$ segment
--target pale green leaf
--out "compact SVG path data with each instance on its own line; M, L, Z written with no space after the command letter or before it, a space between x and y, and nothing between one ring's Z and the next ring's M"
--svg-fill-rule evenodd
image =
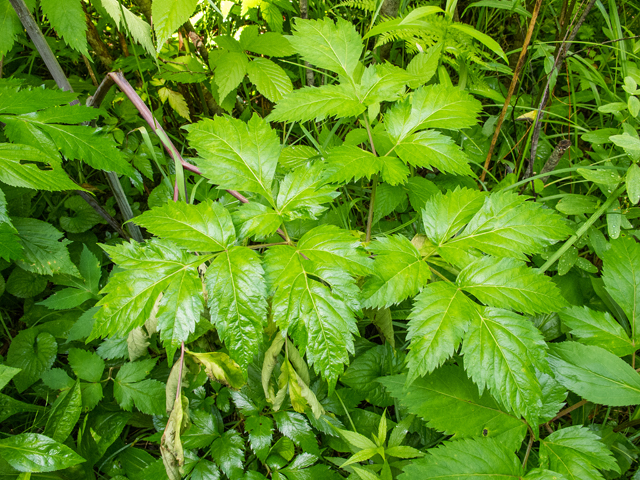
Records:
M558 288L549 277L530 268L523 262L509 258L498 259L486 256L479 259L462 270L458 276L456 283L465 291L473 295L487 305L498 307L505 307L529 314L554 312L565 306L566 302L560 293Z
M247 71L250 81L255 84L259 92L272 102L277 102L285 96L293 91L293 88L291 80L285 71L279 66L270 60L258 57L252 60L247 66Z
M634 405L640 403L640 377L631 366L612 353L597 346L583 345L577 342L564 342L551 345L548 360L555 377L562 385L588 400L599 404L615 406Z
M240 238L247 238L252 236L263 237L267 237L275 233L282 223L282 220L276 211L269 207L256 202L250 202L241 205L231 214L233 221L236 226Z
M456 130L472 126L477 123L477 116L482 108L480 102L464 91L456 87L450 87L442 85L435 85L420 88L405 100L397 103L385 114L385 127L395 144L417 130L428 128L451 129Z
M385 308L398 303L409 297L417 294L424 286L430 277L430 269L416 248L403 236L397 235L388 237L383 237L370 244L369 249L375 254L374 269L375 275L369 278L363 286L362 293L364 300L364 305L373 308Z
M495 437L504 445L513 450L517 449L521 443L527 430L524 421L509 413L496 402L488 392L478 394L478 388L466 375L463 369L457 366L445 366L426 376L418 379L408 386L406 375L386 377L379 380L400 403L411 413L419 416L426 420L429 427L441 431L455 439L479 437Z
M207 269L205 281L209 300L209 308L213 322L217 329L219 335L229 350L231 357L244 368L249 364L258 350L262 341L263 331L267 318L266 288L263 277L264 273L257 253L245 247L234 247L219 254Z
M335 116L336 118L355 117L365 111L366 107L360 103L352 88L346 85L340 84L338 85L324 85L320 87L306 87L294 90L279 101L266 119L271 122L275 121L302 122L312 120L320 121L330 116Z
M509 448L498 441L491 438L465 439L453 442L447 442L439 447L429 450L429 455L413 461L403 469L403 474L399 476L399 480L428 479L446 479L469 480L480 477L484 480L519 480L524 473L519 459Z
M0 390L5 387L12 378L21 371L21 369L12 367L7 365L0 365Z
M375 174L380 172L382 165L381 159L371 153L361 149L353 145L344 145L331 149L326 156L326 168L327 182L332 183L347 183L365 177L369 180Z
M422 211L422 217L427 237L436 245L441 246L460 231L473 217L483 205L486 197L484 193L478 190L472 190L465 188L457 188L444 194L445 193L436 193L433 197L426 201L425 207Z
M215 75L214 79L218 88L218 95L221 103L227 96L227 95L237 88L247 72L247 68L249 63L247 56L243 53L239 52L224 52L216 61Z
M152 5L152 15L154 28L157 39L157 51L159 52L163 47L166 40L182 25L191 17L198 3L198 0L153 0Z
M401 140L396 146L395 151L400 158L405 162L413 166L432 169L435 168L444 172L449 173L472 176L473 174L469 166L469 160L466 154L454 143L452 139L435 131L423 131L408 136Z
M235 242L235 231L229 213L219 202L206 201L196 205L179 202L170 202L147 211L133 220L136 224L145 228L153 234L171 241L177 245L190 251L205 252L216 252L226 249Z
M465 369L482 391L486 386L496 398L517 415L525 417L531 424L536 424L542 405L542 391L534 367L544 368L546 344L540 332L525 318L509 311L496 308L486 308L480 311L480 315L470 323L464 338L462 350Z
M407 338L410 342L407 361L411 380L431 372L438 367L453 354L458 347L469 324L473 319L477 320L479 315L477 305L466 296L459 288L448 282L429 283L416 298L409 319Z
M625 178L626 182L626 186L628 197L632 204L637 204L640 200L640 168L636 163L632 163L628 169Z
M334 186L325 184L323 168L322 164L317 163L309 167L300 167L287 174L280 183L276 204L277 211L284 219L289 221L301 218L317 219L319 215L328 208L323 205L330 202L339 195Z
M44 14L48 17L49 21L56 31L64 40L67 45L86 56L88 56L86 32L87 30L87 22L85 14L83 10L81 0L66 0L63 9L57 0L41 0L40 5Z
M284 57L293 55L295 52L289 41L289 37L276 32L259 32L259 27L256 25L248 25L243 28L240 38L240 44L241 48L262 55L266 55L272 57Z
M348 77L352 77L360 59L363 48L362 40L351 22L339 17L334 25L333 20L327 18L322 20L307 20L297 19L292 36L289 40L294 49L306 61L320 68L326 69Z
M595 433L584 427L577 425L558 430L540 441L540 463L544 466L549 466L550 469L563 475L570 480L600 480L604 478L598 469L611 470L619 473L620 469L611 452Z
M281 148L276 132L270 129L265 121L254 115L248 123L236 119L217 117L213 120L207 119L189 126L188 138L191 145L197 149L200 156L198 165L205 177L221 188L256 192L271 200L271 186Z
M579 338L581 343L588 345L593 345L601 347L620 357L632 354L638 348L626 333L620 324L613 318L609 312L601 312L585 307L572 306L563 310L559 313L562 323L571 329L571 334Z
M122 31L128 31L136 42L140 44L150 56L155 56L155 48L153 44L151 33L151 26L144 20L134 14L128 9L118 0L101 0L101 4L107 13ZM121 15L124 11L124 17Z

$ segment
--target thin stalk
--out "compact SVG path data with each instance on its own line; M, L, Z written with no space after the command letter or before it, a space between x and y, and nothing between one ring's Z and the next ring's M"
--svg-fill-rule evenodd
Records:
M530 426L528 424L527 426L529 431L530 437L524 459L523 458L522 468L525 469L531 452L534 440L534 433Z
M571 406L564 409L555 416L549 423L553 422L581 407L588 403L588 400L584 399Z
M180 397L181 391L182 376L183 374L184 356L185 350L184 342L181 342L181 350L179 372L179 376L176 394L176 398L175 400L176 402L181 401Z
M369 208L366 227L366 233L365 242L369 244L371 237L371 233L373 218L377 186L378 182L378 174L375 174L372 181L372 189ZM365 125L368 135L370 143L371 150L375 157L377 154L373 140L371 128L366 113L364 113L363 116Z
M581 226L575 234L566 241L562 247L551 256L539 270L540 273L543 273L549 268L580 238L585 234L588 229L592 226L599 217L603 215L618 197L625 191L626 187L623 185L617 189L610 195L602 206Z

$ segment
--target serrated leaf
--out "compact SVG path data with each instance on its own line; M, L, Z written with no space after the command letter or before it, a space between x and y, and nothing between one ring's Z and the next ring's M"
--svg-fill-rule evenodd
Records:
M247 57L244 53L238 52L224 52L216 61L216 67L214 79L218 88L218 95L221 102L227 97L227 95L237 88L246 74L249 62Z
M215 417L211 413L200 410L190 410L191 428L182 434L183 447L187 449L202 448L206 448L212 443L219 434L218 428Z
M280 144L275 131L271 130L265 121L254 115L248 123L236 119L217 117L213 120L207 119L189 126L189 141L193 147L197 149L200 156L198 165L205 177L221 188L250 191L260 194L271 200L271 185L280 152Z
M134 219L135 223L157 236L170 240L177 245L190 251L205 252L216 252L226 249L235 242L235 231L228 211L218 202L206 201L195 205L182 202L169 202L161 206L152 208Z
M328 183L347 183L365 177L369 179L375 174L380 172L383 166L381 159L371 153L361 149L353 145L343 145L332 149L328 153L326 157L326 174Z
M241 205L231 214L233 221L236 226L240 238L247 238L252 236L263 237L267 237L275 233L283 221L276 211L269 207L256 202L250 202Z
M607 291L623 310L631 327L631 339L634 345L640 340L640 247L632 237L625 237L611 240L611 247L601 255L604 263L602 276Z
M16 37L23 32L23 27L11 3L7 0L0 0L0 57L6 55L13 47Z
M9 185L40 190L54 191L82 189L69 178L57 159L48 156L40 150L27 145L3 143L0 146L0 181ZM23 164L22 161L31 162Z
M86 461L69 447L43 435L32 433L23 433L0 440L0 456L12 467L21 472L47 472L64 469Z
M4 83L0 85L0 114L12 114L16 115L29 113L37 110L64 104L68 104L78 97L78 93L64 91L57 89L45 89L44 86L33 88L21 88L17 86ZM9 4L9 8L14 9Z
M489 196L482 207L471 220L462 233L447 244L462 249L473 247L491 255L504 256L526 260L525 254L541 253L545 247L565 238L573 232L559 215L539 204L531 202L527 202L525 197L509 192L498 192Z
M31 328L22 331L13 338L7 354L7 364L12 367L21 369L22 370L13 377L13 381L19 393L24 391L39 379L42 374L52 366L57 354L57 344L54 338L51 334L45 332L38 334L36 329Z
M411 413L419 416L428 422L428 426L451 435L456 439L479 437L494 437L509 449L514 450L518 448L526 433L526 425L522 420L507 412L486 392L480 395L477 387L466 375L462 367L452 366L445 366L425 377L417 379L408 386L406 374L389 377L384 377L379 380L398 401Z
M482 439L464 439L453 442L447 442L439 447L429 450L429 455L413 461L403 469L403 474L399 476L399 480L422 479L447 479L456 478L462 480L472 479L477 477L486 480L519 480L524 473L519 459L511 450L501 443L491 438Z
M620 357L632 354L637 348L635 342L631 341L629 337L619 323L613 318L609 312L602 312L591 309L585 306L581 308L576 306L563 309L559 314L563 324L570 328L572 334L579 338L581 343L588 345L593 345L601 347Z
M171 90L165 87L163 87L158 90L158 95L164 103L167 99L171 108L182 117L189 121L190 121L190 114L188 106L184 97L181 93Z
M240 37L240 44L241 48L262 55L266 55L272 57L283 57L295 54L295 51L289 41L289 37L276 32L259 32L259 27L256 25L245 26Z
M21 370L20 368L16 368L6 365L0 365L0 390L2 390L16 374L18 374Z
M411 88L416 88L428 82L436 72L438 67L444 43L439 41L439 43L431 47L424 53L419 53L414 56L407 66L407 72L414 75L415 79L410 84Z
M60 4L55 0L41 0L40 5L44 14L46 15L58 34L63 37L66 44L86 56L90 56L87 50L87 40L86 36L87 26L85 14L80 0L72 0L65 2L64 8L60 8Z
M536 424L542 405L542 393L534 367L544 368L544 364L546 344L540 332L527 319L509 311L495 308L484 308L480 313L479 317L471 322L465 335L462 348L465 370L482 391L486 386L496 398L517 415L525 417L531 424Z
M364 69L360 82L356 87L359 97L364 105L368 106L385 101L395 101L404 91L404 87L412 80L412 76L407 73L404 69L386 63L384 64L371 65Z
M85 291L74 288L65 288L55 293L43 301L36 303L39 305L43 305L54 310L65 310L77 307L83 304L84 302L94 298L94 294L88 291Z
M82 406L82 400L80 382L78 379L71 389L62 392L53 404L45 427L44 434L56 441L60 442L64 442L73 430L80 417Z
M273 422L270 417L254 415L246 419L245 423L245 427L249 434L249 441L252 449L260 460L264 461L267 457L273 436Z
M506 307L529 314L554 312L565 306L566 302L557 287L550 278L528 267L522 262L509 258L498 259L486 256L469 265L460 272L456 281L457 285L465 291L473 295L487 305L499 307Z
M619 473L620 469L612 454L600 440L598 436L584 427L578 425L558 430L540 441L540 463L572 480L600 480L604 478L597 469L612 470Z
M267 318L266 287L263 279L264 272L257 253L245 247L234 247L219 254L207 269L205 283L208 294L211 317L220 337L224 342L232 357L244 368L249 364L258 350L262 341L262 334Z
M175 329L179 328L181 336L185 337L195 329L195 324L199 317L199 311L195 317L191 316L202 303L202 290L199 284L197 267L207 257L197 257L180 250L170 242L155 240L143 245L132 243L111 247L102 247L122 269L111 276L110 281L101 292L107 294L95 305L103 307L94 315L94 324L90 339L109 336L125 336L133 329L143 325L149 318L159 296L163 293L163 302L157 314L158 318L163 317L162 327L168 330L162 334L173 338L176 334ZM172 305L165 298L184 301L184 305L178 304Z
M403 188L399 186L394 186L384 183L382 183L377 186L376 192L373 222L374 224L392 213L404 202L405 208L407 196Z
M329 388L332 390L339 375L343 372L344 364L349 363L349 353L353 351L353 336L357 331L353 311L357 304L357 288L352 277L338 268L327 266L320 267L310 260L305 260L299 251L290 246L276 246L270 248L265 255L265 269L267 284L270 292L274 292L272 307L273 318L284 335L288 331L297 345L306 350L308 363L329 382ZM305 236L298 242L304 244Z
M398 235L379 238L368 247L375 255L374 267L375 275L368 279L362 288L363 304L371 308L386 308L418 293L430 278L430 269L416 248L403 236Z
M285 219L290 221L301 218L308 218L315 219L328 208L322 205L330 202L339 195L334 186L325 185L324 174L321 164L315 164L308 168L298 168L287 174L280 183L276 204L277 212Z
M101 4L107 13L121 30L128 31L135 41L141 45L150 56L155 56L155 48L153 44L151 33L151 26L141 18L134 14L117 0L101 0Z
M306 87L297 89L283 97L276 105L272 112L265 119L270 122L276 121L302 122L313 120L320 121L333 115L337 118L354 117L365 111L366 107L360 103L352 88L346 85L339 85L324 85L320 87Z
M553 419L560 410L564 407L566 398L568 393L564 387L550 375L541 372L537 372L538 379L542 390L542 408L539 419L539 423L548 422Z
M479 315L477 305L468 298L462 291L454 285L446 282L435 282L427 285L421 293L415 298L413 308L410 315L407 333L407 338L410 342L407 361L410 381L431 372L442 364L446 359L450 357L459 346L468 325L473 319L477 320Z
M152 5L152 17L157 39L157 51L159 52L163 47L166 40L182 25L191 17L197 5L198 0L184 0L180 1L170 0L153 0Z
M481 108L480 102L464 91L456 87L440 85L435 85L427 87L422 87L414 91L412 95L403 101L395 103L385 116L385 127L395 144L417 130L428 128L436 128L457 130L475 125Z
M277 102L284 96L292 92L293 88L291 80L285 71L279 66L270 60L258 57L253 59L246 67L250 81L255 84L259 92L272 102Z
M301 447L305 452L320 456L316 438L306 419L301 414L294 412L280 411L273 414L278 430L286 437L290 439L297 445Z
M293 31L293 35L289 40L294 49L306 61L320 68L327 69L339 74L352 77L360 59L363 48L362 40L352 23L339 17L335 25L332 19L314 20L307 20L297 19Z
M482 191L456 188L455 190L445 193L437 193L426 202L422 215L426 236L436 245L441 246L460 231L474 216L484 204L486 196Z
M70 367L71 367L78 378L90 382L99 382L105 367L105 362L96 353L75 348L70 348L67 359Z
M551 344L548 360L555 377L562 385L588 400L602 405L621 406L632 405L640 403L640 377L632 367L612 353L597 346L583 345L577 342L565 342L558 344Z
M210 450L213 459L223 472L230 478L240 478L244 470L243 466L244 452L244 441L236 431L232 429L227 431L212 444Z
M130 411L134 404L141 412L152 415L159 415L165 413L165 384L156 380L148 379L142 380L148 374L155 363L155 358L144 361L126 363L118 373L114 381L114 396L116 400L124 410Z
M435 131L430 130L416 133L403 138L396 146L395 151L400 158L405 162L413 166L425 168L436 168L441 171L455 174L472 176L473 174L469 166L469 160L467 156L459 146L455 144L451 138L443 135Z
M460 22L454 22L450 24L451 28L458 30L474 38L483 44L495 53L499 55L505 62L508 62L508 58L498 43L489 36L475 29L471 26Z
M436 195L440 193L440 191L434 183L422 177L410 177L404 186L404 188L408 191L409 201L411 205L416 212L421 212L426 206L427 201Z

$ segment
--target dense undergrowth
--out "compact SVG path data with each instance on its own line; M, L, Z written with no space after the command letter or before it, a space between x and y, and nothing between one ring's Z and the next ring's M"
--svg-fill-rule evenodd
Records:
M640 9L636 2L483 0L476 2L315 1L77 0L0 0L0 478L123 479L470 479L639 479L640 383L636 362L640 321L640 167L640 37Z

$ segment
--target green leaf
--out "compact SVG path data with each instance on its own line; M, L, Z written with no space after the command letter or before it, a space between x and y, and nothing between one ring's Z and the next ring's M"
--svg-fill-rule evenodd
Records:
M15 263L25 270L42 275L65 274L73 276L80 276L77 268L71 261L66 246L71 242L67 240L57 241L64 236L53 226L45 222L31 218L13 218L14 225L17 230L23 249L23 258Z
M632 204L637 204L640 200L640 168L636 163L632 163L627 171L625 179L626 181L626 186L628 197Z
M30 433L24 433L0 440L0 456L15 469L22 472L48 472L67 468L86 461L70 448L43 435Z
M498 43L489 36L475 29L471 26L460 22L454 22L448 25L450 27L474 38L483 44L495 53L501 57L504 61L508 63L508 59L506 55Z
M105 367L105 361L93 352L76 348L69 349L67 360L70 366L78 378L90 382L99 382Z
M419 416L426 420L429 427L443 432L447 435L453 435L455 439L479 437L493 437L510 450L515 451L520 445L527 431L526 425L523 421L504 410L487 391L480 395L477 387L466 375L462 367L452 366L444 366L427 376L416 380L408 386L406 374L383 378L379 380L398 401L411 413Z
M214 461L229 478L241 478L244 470L243 464L244 454L244 442L242 438L235 430L232 429L227 431L211 445L210 452Z
M247 238L255 235L260 238L267 237L275 233L282 223L282 220L276 211L271 208L256 202L250 202L241 205L231 214L233 221L236 226L240 238Z
M155 363L155 359L128 363L123 366L118 373L114 381L114 396L116 400L124 410L131 411L133 404L143 413L154 415L164 414L166 401L165 394L165 384L156 380L149 379L143 380L148 374Z
M207 448L219 435L219 433L215 417L211 413L200 410L190 410L191 427L181 435L184 448L186 449ZM248 424L249 419L246 420Z
M555 312L565 306L566 302L561 295L559 290L549 277L537 272L518 260L508 258L498 259L486 256L481 258L468 266L459 273L456 283L459 287L471 294L487 305L499 307L505 307L528 314Z
M9 261L20 258L22 254L22 248L19 242L17 231L13 225L8 213L8 205L4 193L0 188L0 258ZM4 289L4 279L0 281L3 285L0 287L0 291Z
M271 185L280 152L280 145L276 132L270 129L265 121L254 115L247 124L239 120L217 116L214 120L207 119L189 126L188 138L191 145L198 150L200 157L198 164L204 176L221 188L248 191L258 193L271 200Z
M460 231L474 216L480 209L485 201L486 196L482 191L463 188L458 188L445 194L437 193L427 201L422 212L422 217L426 235L435 245L441 246Z
M436 282L428 284L416 298L409 319L407 338L410 342L407 362L409 370L410 381L433 371L452 355L459 346L469 324L473 319L478 320L478 307L456 286L447 282Z
M243 28L240 38L240 44L241 48L262 55L266 55L272 57L284 57L293 55L295 52L289 41L289 37L276 32L266 32L260 33L258 25L250 25Z
M290 439L304 451L313 455L320 456L316 438L306 419L300 414L295 412L279 411L273 414L278 430L286 437Z
M439 447L429 450L430 455L413 461L403 469L403 474L399 476L399 480L422 479L452 479L469 480L477 477L486 480L519 480L524 473L518 457L508 448L500 442L490 438L481 439L464 439L453 442L447 442Z
M84 280L86 285L90 292L97 294L99 290L99 285L102 272L100 263L94 254L89 249L85 243L80 258L79 270Z
M235 231L229 213L219 202L206 201L196 205L179 202L168 202L161 206L152 208L134 219L135 224L145 228L153 234L171 241L177 245L190 251L205 252L217 252L226 249L235 242Z
M357 330L353 312L357 305L357 288L352 277L341 269L330 265L318 265L311 260L304 259L302 251L290 246L273 246L265 254L265 270L267 285L271 293L275 292L272 303L273 318L283 333L290 331L298 346L306 350L308 362L328 381L331 390L353 351L353 336ZM307 239L312 235L313 229L299 241L300 250L304 247Z
M153 44L151 32L151 26L141 18L134 14L117 0L101 0L101 4L107 13L113 20L122 32L129 32L132 38L143 47L150 56L154 57L156 52Z
M536 469L530 470L525 477L521 477L525 480L567 480L567 477L559 473L553 471L537 468ZM491 1L487 0L485 1Z
M23 32L23 27L12 5L9 0L0 0L0 57L6 55L13 47L15 38Z
M73 430L80 417L82 406L82 402L80 382L78 379L72 389L64 391L60 394L52 406L47 423L45 427L44 434L49 437L58 442L64 442Z
M601 255L604 263L602 276L607 291L623 310L631 326L631 339L634 344L640 339L640 247L632 237L622 237L611 241L610 248Z
M562 385L588 400L599 404L615 406L634 405L640 403L640 378L632 367L612 353L597 346L583 345L577 342L565 342L558 344L551 344L548 360L555 377Z
M359 84L355 86L359 97L363 105L368 106L385 101L395 101L404 91L404 86L412 80L412 76L407 73L404 69L386 63L384 64L371 65L365 69Z
M567 396L567 392L565 388L550 375L545 373L537 372L538 379L542 390L542 408L539 419L539 423L548 422L553 419L560 410L564 407Z
M371 153L361 149L353 145L344 145L331 149L326 156L326 174L328 183L347 183L365 177L369 179L381 170L383 166L381 159Z
M18 413L31 412L35 412L40 413L45 411L44 407L42 407L19 401L8 395L0 394L0 422L4 422L8 418Z
M256 57L247 66L247 73L251 82L255 84L259 92L272 102L277 102L285 96L293 91L293 86L291 80L285 71L279 66L270 60L264 58Z
M369 278L363 286L362 291L365 306L372 308L385 308L398 303L409 297L417 294L424 286L430 277L430 269L416 248L404 237L400 235L384 237L378 239L368 247L376 255L374 265L375 275Z
M489 196L482 207L471 220L462 233L447 244L461 249L476 248L490 255L510 257L522 260L526 260L525 254L540 253L547 247L571 234L572 230L559 215L539 204L526 201L526 197L509 192L498 192Z
M101 246L122 269L112 275L109 282L102 291L106 295L95 305L103 307L93 316L95 320L90 339L109 336L124 336L147 321L161 293L163 296L156 314L163 340L181 338L185 341L189 333L193 332L203 306L202 290L197 271L197 266L206 260L206 257L197 257L189 254L167 241L151 240L145 246L134 242L117 246Z
M322 20L307 20L297 19L293 32L293 36L288 39L296 51L303 59L319 68L326 69L347 77L352 77L360 59L363 48L362 40L351 22L339 17L334 25L333 20L327 18Z
M43 305L54 310L65 310L74 308L80 306L86 301L94 298L94 294L88 291L85 291L74 288L66 288L58 291L43 301L36 303L39 305Z
M154 28L157 40L158 52L163 48L166 41L173 33L191 17L198 3L198 0L184 0L180 1L168 0L153 0L152 5L152 15Z
M17 389L20 393L24 391L39 379L42 373L51 367L57 355L57 344L53 336L48 333L42 333L38 334L36 329L33 328L20 331L13 339L7 354L7 364L14 367L22 370L12 378Z
M43 276L28 272L20 268L14 268L7 280L6 285L7 292L19 298L29 298L34 297L44 291L48 283L48 277Z
M436 131L429 130L416 133L408 136L401 140L396 146L395 151L400 158L405 162L413 166L432 169L434 167L444 172L460 175L467 175L472 176L473 174L469 166L469 160L466 154L455 144L451 138L443 135Z
M560 429L540 441L540 466L547 466L552 470L564 475L571 480L600 480L604 477L597 471L598 469L609 470L620 473L620 469L613 456L604 443L602 443L597 435L584 427L578 425Z
M81 0L72 0L65 2L64 8L60 8L60 4L55 0L41 0L40 5L44 14L47 16L51 24L59 35L63 37L65 43L75 50L88 57L87 42L86 34L87 28L87 22L85 14L83 10Z
M20 368L16 368L6 365L0 365L0 390L5 387L14 376L18 374L21 370Z
M477 123L477 117L481 109L480 102L464 91L457 87L440 85L431 86L419 88L403 101L395 103L385 116L385 126L394 143L398 143L406 137L417 130L428 128L433 128L457 130L473 126Z
M283 97L276 105L272 112L265 119L270 122L278 121L301 122L313 120L320 121L330 116L335 116L336 118L355 117L365 111L366 107L362 105L351 87L347 85L341 84L339 85L324 85L320 87L306 87L297 89Z
M208 294L211 317L220 337L225 343L232 358L245 368L252 360L260 346L267 316L266 288L263 277L264 273L257 253L245 247L234 247L219 254L207 269L205 283Z
M232 388L237 389L241 388L245 383L244 377L246 370L241 369L239 365L231 359L227 354L222 352L202 353L188 352L196 361L204 366L206 375L213 381L228 385Z
M270 417L255 415L246 419L245 424L245 428L249 434L249 441L252 449L260 460L264 462L269 452L271 446L273 435L273 422Z
M419 53L414 56L406 67L408 73L412 74L415 78L410 85L412 88L416 88L428 82L435 74L437 70L442 52L443 46L443 42L439 42L438 44L432 46L424 53Z
M525 318L506 310L488 307L480 311L480 315L471 322L465 335L462 348L465 370L482 391L486 386L496 398L517 415L525 417L531 424L536 424L542 405L542 393L534 367L545 369L546 344L540 332Z
M581 308L576 306L565 309L559 313L562 323L571 329L571 333L580 339L580 343L598 346L603 348L620 357L632 354L638 347L630 339L620 324L613 318L609 312L602 312L591 309L585 306Z
M9 185L40 190L52 191L75 190L83 190L69 178L57 159L49 156L37 149L30 146L5 143L0 143L0 181ZM30 162L23 165L23 161Z
M427 201L428 201L434 196L440 193L440 191L434 183L422 177L410 177L404 186L407 191L408 191L409 201L411 205L416 212L421 212L425 209Z
M308 168L298 168L287 174L280 183L276 204L278 213L288 221L303 218L315 219L328 208L322 205L330 202L339 195L334 186L325 185L324 177L321 164L315 164Z
M241 52L223 52L216 61L216 67L214 80L218 88L218 95L221 103L226 98L228 94L235 90L241 82L247 72L247 68L249 63L247 56Z
M190 480L219 480L220 474L214 462L212 462L205 459L200 459L194 468L191 473Z
M382 183L377 186L376 192L374 212L373 223L374 224L394 212L403 202L406 208L406 202L407 196L405 190L399 186L392 186L386 183Z

